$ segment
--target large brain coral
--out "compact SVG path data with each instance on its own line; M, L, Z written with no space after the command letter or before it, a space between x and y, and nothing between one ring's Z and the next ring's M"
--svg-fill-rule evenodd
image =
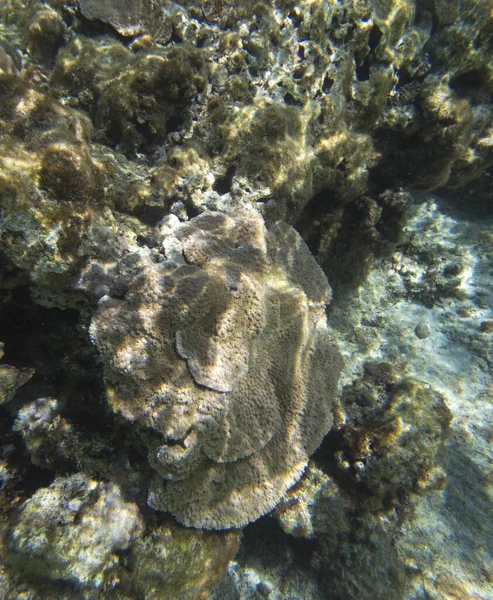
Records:
M109 401L125 418L143 423L142 436L149 449L149 460L158 473L151 487L149 503L157 509L169 511L184 525L216 529L242 526L271 510L289 487L301 477L309 457L332 425L332 405L341 364L340 354L330 342L324 311L331 294L328 282L299 235L287 225L278 223L267 231L261 218L253 213L224 214L208 211L179 227L165 246L174 249L172 261L154 262L144 259L122 300L103 296L90 330L104 360Z

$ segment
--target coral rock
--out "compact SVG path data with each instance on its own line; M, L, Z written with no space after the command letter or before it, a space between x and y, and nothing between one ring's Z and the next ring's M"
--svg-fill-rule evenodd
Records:
M135 590L136 596L156 600L207 600L216 584L224 577L229 561L233 559L238 550L241 534L235 531L223 532L193 531L180 526L169 517L163 523L150 528L149 532L135 541L130 550L128 561L128 572L123 573L121 578L123 587Z
M34 369L25 368L19 369L7 364L0 364L0 405L11 400L14 396L18 388L25 384L30 379L34 373ZM4 354L4 344L0 341L0 360Z
M183 249L181 260L143 263L123 300L104 296L91 326L92 336L103 357L110 404L125 417L142 422L151 464L159 473L153 481L149 502L155 508L172 512L182 523L191 526L218 529L243 526L273 508L287 489L301 477L310 456L332 425L332 404L341 365L340 355L329 340L324 309L331 295L328 282L296 231L278 222L268 233L260 216L254 213L231 215L204 213L177 229L174 236Z
M353 503L343 491L335 480L316 467L311 460L309 465L300 481L287 492L273 514L278 520L280 525L285 532L296 537L314 538L323 535L336 541L338 535L348 535L351 528L350 524L353 507Z
M41 467L54 469L70 465L73 461L74 446L77 442L75 434L70 424L60 413L60 404L57 399L49 397L42 397L28 403L21 408L14 423L13 430L20 433L25 443L33 464Z
M39 489L22 507L17 521L11 530L10 543L11 561L14 567L25 573L37 574L55 580L61 579L81 585L98 587L103 584L111 570L118 566L119 559L115 552L126 549L132 541L143 532L142 520L136 505L124 501L117 486L113 484L103 484L79 474L64 478L58 478L50 487Z
M403 493L421 493L443 486L446 477L442 465L446 449L445 442L449 434L451 415L442 395L423 382L410 378L400 378L399 373L386 363L376 363L366 362L364 376L355 385L344 390L342 400L347 415L345 424L341 429L342 449L336 452L336 459L341 470L356 483L362 484L373 496L373 500L368 496L368 501L378 504L385 497L387 502L399 492L402 500Z
M110 25L121 35L130 37L148 32L153 33L161 44L168 41L172 33L171 21L163 13L163 1L149 0L79 0L79 7L82 13L87 19L100 21Z

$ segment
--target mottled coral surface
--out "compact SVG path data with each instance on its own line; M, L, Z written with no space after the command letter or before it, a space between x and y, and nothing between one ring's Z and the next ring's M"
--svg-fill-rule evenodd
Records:
M271 510L288 487L300 477L310 456L332 424L332 407L341 361L327 331L324 310L331 294L328 282L297 233L281 223L267 231L261 218L254 213L223 214L206 212L174 231L183 253L175 261L149 262L138 271L123 300L103 295L91 327L92 336L104 359L109 400L114 409L128 419L144 424L143 438L149 447L149 460L159 474L154 480L149 500L152 507L171 511L183 524L209 528L239 527Z

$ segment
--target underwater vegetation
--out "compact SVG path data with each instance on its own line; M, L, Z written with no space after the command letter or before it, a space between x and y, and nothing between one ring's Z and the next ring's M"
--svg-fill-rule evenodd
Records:
M80 599L363 598L488 598L492 579L488 518L492 458L489 452L493 331L491 216L493 148L493 6L483 0L270 0L263 2L223 0L6 0L0 3L0 594L1 598ZM468 525L460 525L461 496L476 499ZM440 538L450 550L427 551ZM432 203L431 192L441 194L449 204ZM456 492L471 480L469 495Z

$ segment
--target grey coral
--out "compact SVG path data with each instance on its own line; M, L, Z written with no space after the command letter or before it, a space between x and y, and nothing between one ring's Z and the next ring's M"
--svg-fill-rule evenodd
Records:
M141 435L149 450L149 461L157 473L152 484L148 502L153 508L169 511L186 526L219 529L244 526L272 509L290 486L300 478L310 457L332 425L333 403L342 359L330 339L324 311L331 295L329 284L300 236L289 226L279 222L268 231L258 213L242 211L232 214L207 212L178 227L173 236L183 251L181 257L174 250L173 259L160 262L144 257L124 299L102 297L90 332L103 358L109 400L114 409L126 418L144 424Z

